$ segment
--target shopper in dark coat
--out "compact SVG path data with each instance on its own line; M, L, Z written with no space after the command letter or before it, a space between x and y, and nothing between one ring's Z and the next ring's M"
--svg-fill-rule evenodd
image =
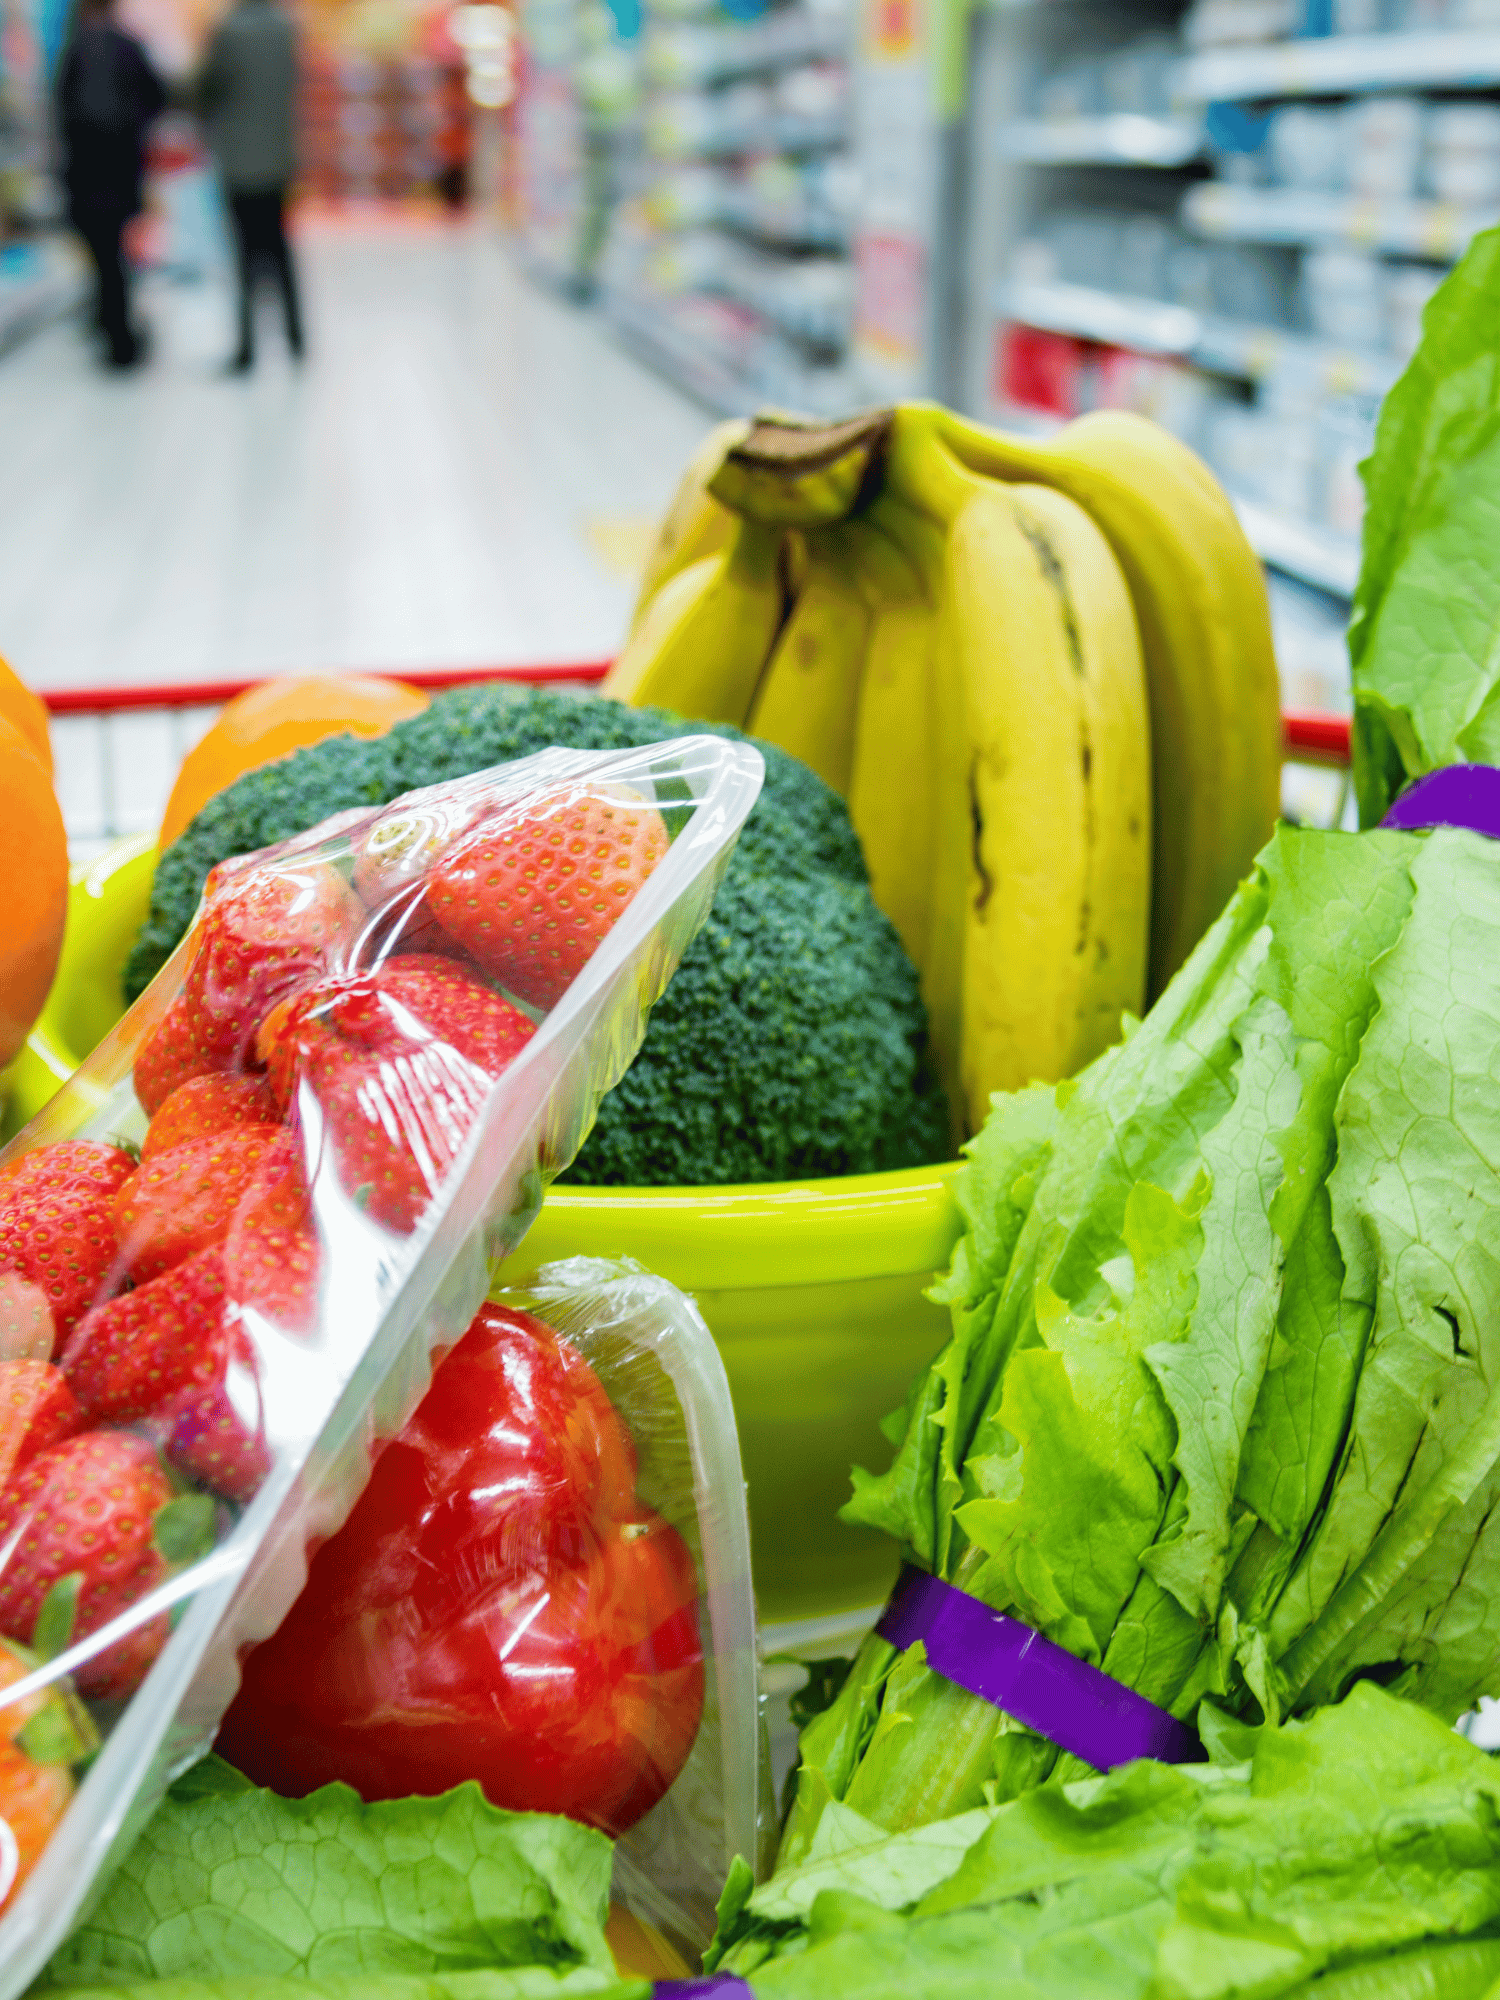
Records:
M130 323L127 274L122 245L124 226L142 207L143 152L146 130L165 104L165 91L140 43L112 21L113 0L83 0L78 27L60 66L57 90L70 218L88 245L98 276L97 321L107 340L111 366L127 368L141 356L142 344Z
M254 353L253 292L257 266L268 264L281 288L288 342L294 356L304 351L297 283L285 230L286 193L295 171L296 38L291 20L273 0L237 0L212 37L198 87L199 107L229 200L236 242L240 284L239 347L229 369L243 373L251 367Z

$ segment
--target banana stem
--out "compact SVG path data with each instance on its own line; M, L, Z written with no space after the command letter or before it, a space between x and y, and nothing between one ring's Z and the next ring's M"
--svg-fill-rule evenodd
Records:
M888 490L947 529L971 497L982 488L982 482L956 459L937 433L935 420L942 413L933 405L905 405L898 408L885 472Z
M1047 474L1053 470L1051 455L1042 447L992 431L945 408L937 408L934 427L946 446L966 468L990 478L1046 481Z

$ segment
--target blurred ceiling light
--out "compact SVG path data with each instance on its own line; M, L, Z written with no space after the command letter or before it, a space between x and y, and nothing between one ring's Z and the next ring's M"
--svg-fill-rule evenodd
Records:
M454 42L472 56L481 52L508 48L513 38L513 26L509 10L499 4L487 4L485 0L465 0L465 4L454 7L448 17L448 31Z
M514 83L508 72L498 75L481 75L470 69L467 79L467 92L472 102L482 109L500 109L511 102L514 95Z
M498 109L510 103L515 93L513 62L513 22L509 9L490 0L466 0L451 10L446 26L453 41L464 50L466 61L466 89L471 102L483 109Z

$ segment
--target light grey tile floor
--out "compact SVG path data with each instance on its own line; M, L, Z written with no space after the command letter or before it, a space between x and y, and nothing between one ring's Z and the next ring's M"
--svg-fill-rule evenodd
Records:
M219 679L332 667L390 669L601 656L617 645L632 593L619 553L658 511L709 419L613 346L598 321L535 290L484 224L451 230L317 224L301 240L312 357L301 372L288 363L268 300L261 328L261 367L249 380L221 380L214 371L230 345L228 297L214 284L149 288L142 299L156 342L151 366L123 379L97 372L75 324L52 327L0 362L0 651L38 688Z

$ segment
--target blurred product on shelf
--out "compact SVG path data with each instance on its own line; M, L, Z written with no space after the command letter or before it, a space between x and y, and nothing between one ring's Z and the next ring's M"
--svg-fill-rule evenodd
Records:
M317 49L305 60L301 94L303 181L310 193L326 201L396 199L434 190L448 199L461 198L469 144L469 116L463 60L455 54L442 60L413 52L382 58L360 52Z
M1495 0L1196 0L1183 19L1183 38L1190 49L1204 49L1280 41L1295 36L1368 35L1383 32L1410 33L1500 26L1500 4Z
M1188 46L1194 48L1277 40L1295 32L1299 10L1297 0L1198 0L1189 10L1183 23L1183 36Z
M1376 409L1419 345L1424 312L1453 263L1500 209L1500 103L1479 94L1500 83L1499 0L1200 0L1142 5L1126 23L1104 5L1085 0L1066 15L1036 8L975 24L971 99L995 120L971 148L971 208L985 234L969 248L970 301L989 299L988 341L981 304L967 338L967 400L991 420L1043 427L1103 406L1150 413L1200 450L1234 494L1265 560L1342 601L1353 588L1364 501L1358 466L1373 446Z
M624 157L635 142L639 110L638 52L641 18L637 0L525 0L519 11L521 51L516 119L516 219L525 256L536 275L576 297L588 296L595 288L601 254L619 196Z
M644 101L640 138L601 268L606 309L627 342L716 408L741 411L764 399L831 415L861 400L848 362L856 277L850 251L859 194L851 160L851 21L843 6L824 0L783 0L767 9L698 9L686 20L679 4L647 2L643 38Z

